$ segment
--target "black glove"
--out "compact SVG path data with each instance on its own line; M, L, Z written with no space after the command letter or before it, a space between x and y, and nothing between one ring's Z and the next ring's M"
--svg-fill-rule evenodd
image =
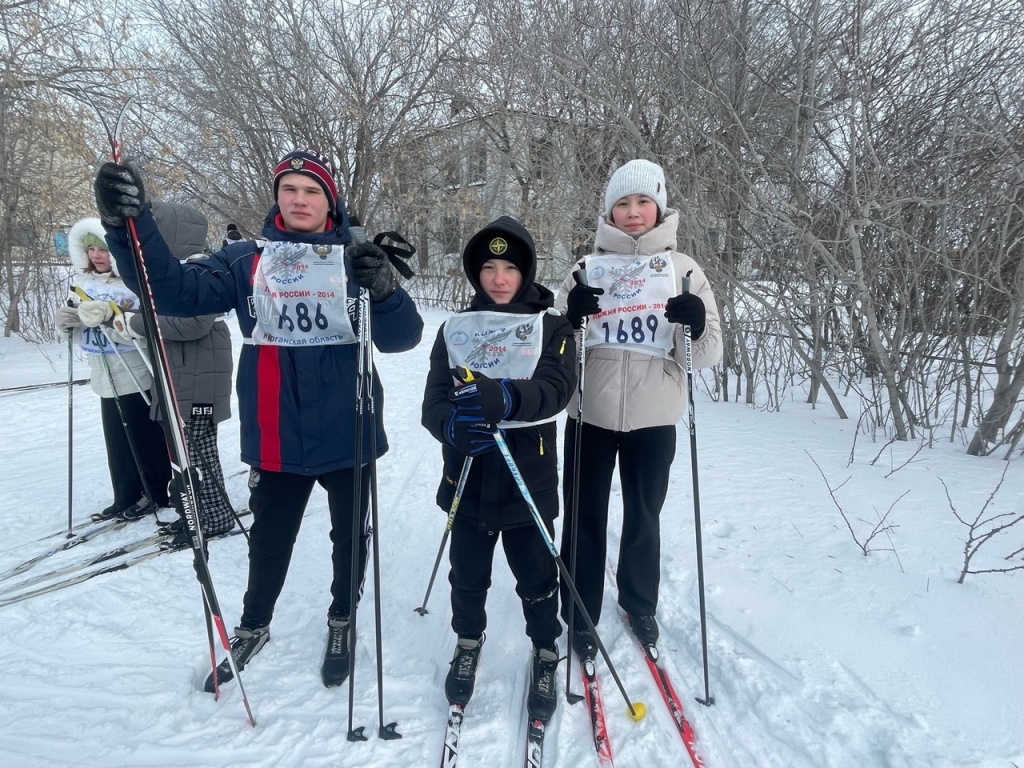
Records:
M363 242L349 247L347 253L351 260L353 279L360 286L368 290L372 301L380 301L391 295L397 287L397 282L386 252L378 246L369 242Z
M600 307L598 297L604 294L604 289L580 284L578 276L574 273L577 283L569 292L567 296L567 305L566 316L574 329L579 329L582 325L583 317L597 313Z
M496 448L494 436L498 429L493 425L482 421L477 413L467 413L463 408L457 406L452 408L445 425L445 438L447 443L452 446L461 454L465 456L476 456Z
M450 400L467 415L473 415L476 419L491 423L495 423L508 418L517 410L519 398L509 379L494 380L474 371L474 381L454 387L450 395Z
M695 295L688 292L668 299L665 309L665 318L671 322L690 326L692 339L697 339L702 335L705 329L706 311L703 301Z
M124 227L126 219L138 217L142 212L146 199L142 179L136 170L130 166L107 162L102 165L95 179L94 188L98 212L102 223L110 227Z

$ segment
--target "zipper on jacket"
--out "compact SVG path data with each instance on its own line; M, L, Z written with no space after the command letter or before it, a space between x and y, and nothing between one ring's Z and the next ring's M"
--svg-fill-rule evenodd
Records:
M541 433L539 436L539 455L543 456L544 455L544 451L543 436Z
M629 350L624 350L623 364L621 370L620 390L621 394L620 401L620 409L618 427L618 431L624 431L624 419L626 407L626 403L629 395L627 388L628 380L628 374L631 354Z

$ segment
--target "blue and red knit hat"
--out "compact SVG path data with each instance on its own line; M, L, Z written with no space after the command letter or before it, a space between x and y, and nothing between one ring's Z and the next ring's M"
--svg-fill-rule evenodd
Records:
M337 213L339 195L333 166L330 160L318 150L306 148L292 150L280 160L274 169L273 186L274 197L276 202L281 177L289 173L300 173L313 179L321 186L330 203L330 214L333 218Z

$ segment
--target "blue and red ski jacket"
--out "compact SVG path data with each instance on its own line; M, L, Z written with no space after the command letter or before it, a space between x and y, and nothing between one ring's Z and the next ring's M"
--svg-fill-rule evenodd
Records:
M263 470L313 476L354 466L358 344L293 347L256 345L249 342L255 323L251 307L253 277L259 255L257 243L250 241L233 242L204 260L183 265L166 247L148 207L135 222L156 309L161 314L186 317L234 311L246 342L239 358L236 383L241 424L241 460ZM409 351L420 341L424 324L410 296L400 287L386 299L371 303L372 343L382 353ZM262 235L268 240L310 243L349 244L347 220L336 221L330 231L315 234L285 231L280 227L276 204L268 214ZM106 228L108 244L128 287L139 290L127 228ZM374 370L377 457L384 454L388 447L382 421L384 391ZM370 458L370 429L364 431L363 457ZM358 296L358 286L349 280L349 298Z

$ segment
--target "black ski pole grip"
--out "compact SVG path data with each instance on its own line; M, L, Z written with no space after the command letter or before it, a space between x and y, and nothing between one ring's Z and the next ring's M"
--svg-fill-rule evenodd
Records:
M682 291L684 294L690 292L690 288L691 280L690 275L692 274L692 270L689 270L685 275L682 280Z

